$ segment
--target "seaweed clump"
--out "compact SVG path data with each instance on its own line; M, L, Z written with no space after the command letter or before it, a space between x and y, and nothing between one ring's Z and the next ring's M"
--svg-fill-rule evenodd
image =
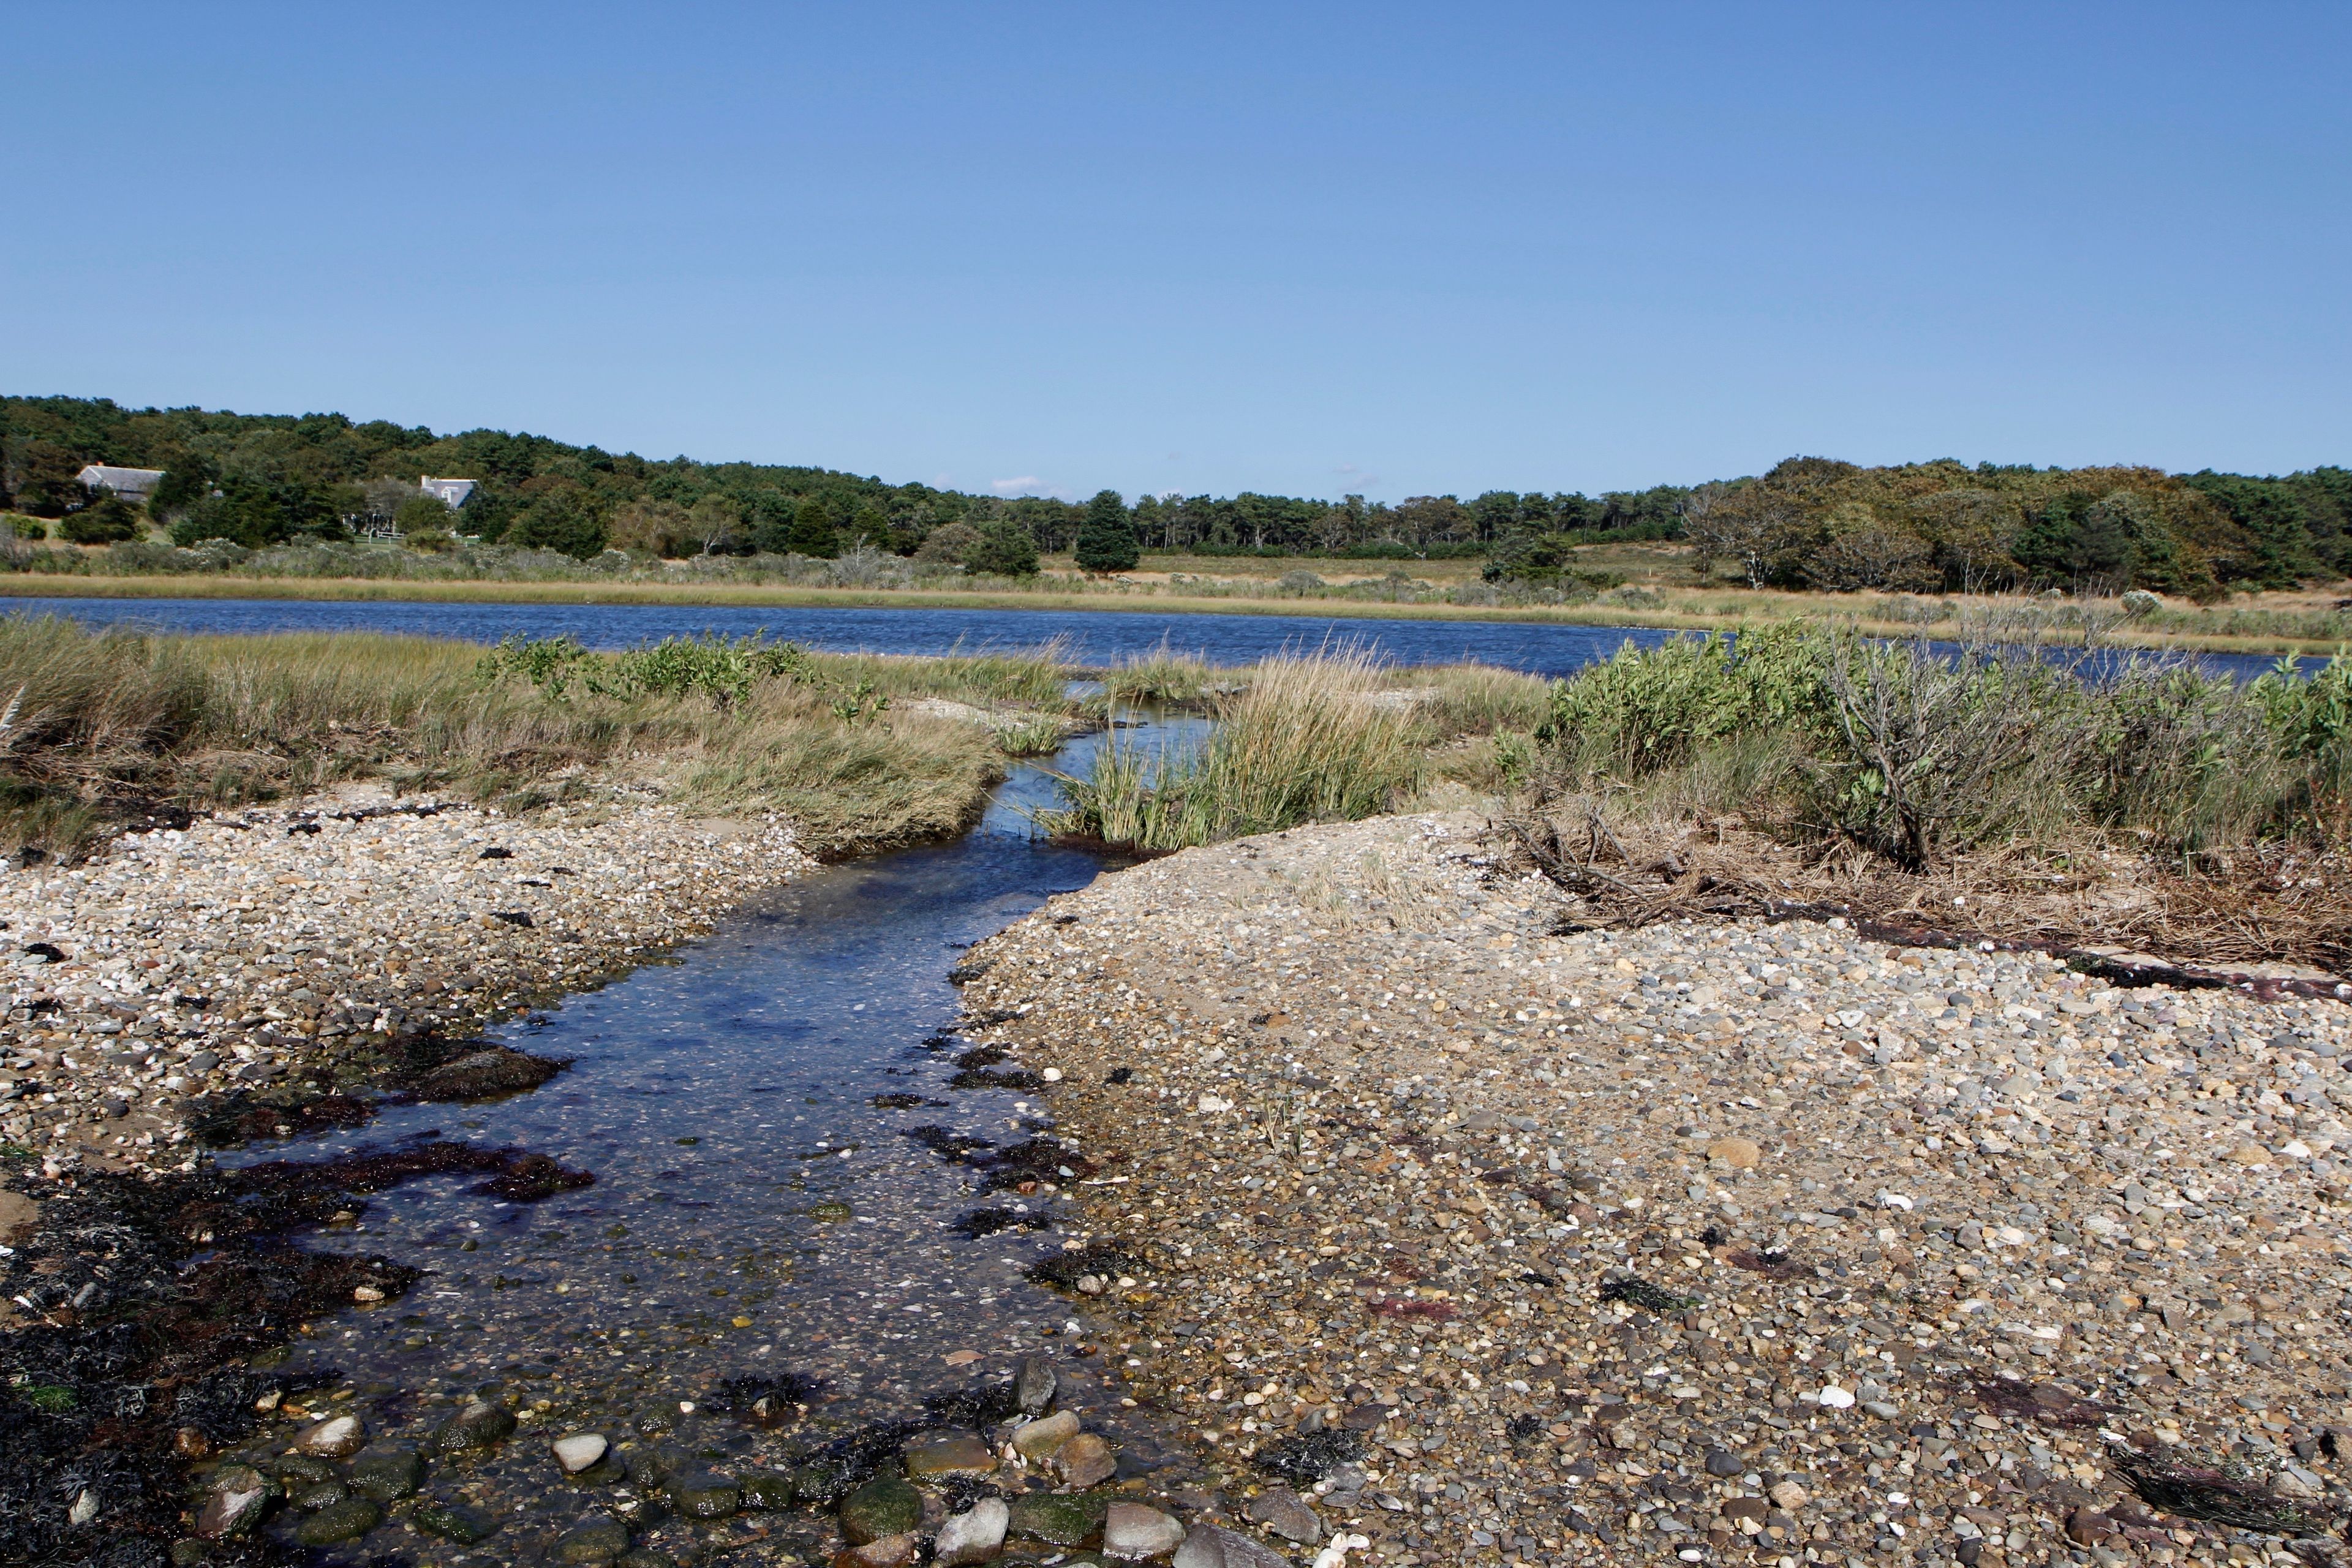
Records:
M2326 1506L2284 1497L2268 1489L2260 1478L2235 1460L2210 1466L2180 1463L2113 1445L2108 1455L2109 1462L2146 1503L2164 1512L2262 1533L2302 1537L2319 1536L2332 1529L2338 1516Z
M925 1412L941 1425L979 1432L1013 1418L1021 1412L1015 1382L1006 1379L927 1396L921 1401Z
M856 1430L801 1456L794 1465L793 1474L795 1498L801 1502L830 1508L870 1479L896 1456L907 1439L933 1426L929 1421L892 1420L876 1423Z
M816 1379L795 1372L775 1376L738 1376L726 1379L719 1384L722 1407L760 1427L774 1428L794 1419L819 1396L822 1385Z
M2109 1407L2051 1383L2026 1383L2014 1378L1978 1375L1967 1379L1967 1389L1993 1414L2033 1420L2050 1426L2079 1429L2096 1428L2114 1415Z
M1001 1206L990 1206L972 1211L957 1222L956 1228L968 1239L976 1239L1010 1231L1039 1231L1052 1228L1054 1221L1049 1214L1029 1212Z
M1604 1281L1599 1296L1603 1302L1620 1301L1662 1316L1684 1311L1697 1304L1697 1298L1677 1294L1634 1275Z
M363 1125L374 1116L373 1106L349 1095L331 1094L306 1099L235 1089L216 1099L194 1104L186 1120L187 1131L203 1146L215 1149L234 1147L256 1141L318 1133Z
M988 1177L983 1190L993 1191L1020 1186L1024 1183L1060 1182L1090 1177L1097 1173L1099 1166L1055 1139L1040 1135L1000 1150L986 1163Z
M1099 1279L1113 1277L1142 1268L1139 1258L1116 1243L1098 1242L1045 1256L1025 1269L1024 1277L1032 1282L1068 1290L1077 1289L1081 1279L1090 1276Z
M988 1140L953 1132L935 1123L899 1130L901 1134L929 1149L950 1163L964 1163L975 1152L994 1147Z
M1261 1448L1251 1461L1256 1468L1303 1490L1323 1479L1340 1466L1360 1460L1366 1452L1361 1434L1341 1427L1328 1427L1322 1431L1298 1434L1281 1438Z
M488 1046L457 1055L404 1078L401 1085L415 1099L431 1101L474 1100L521 1092L540 1087L570 1066L572 1059L534 1056L505 1047Z

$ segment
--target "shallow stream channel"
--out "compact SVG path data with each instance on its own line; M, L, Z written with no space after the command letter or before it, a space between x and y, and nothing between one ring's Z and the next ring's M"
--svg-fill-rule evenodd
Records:
M415 1442L425 1463L420 1489L362 1534L324 1547L326 1562L436 1563L609 1561L619 1542L584 1541L581 1525L604 1516L629 1531L628 1562L823 1563L843 1543L820 1473L847 1474L924 1427L989 1431L1025 1360L1060 1384L1056 1404L1109 1441L1120 1478L1180 1484L1181 1451L1120 1394L1115 1345L1097 1345L1074 1298L1024 1277L1066 1239L1055 1219L1085 1168L1062 1153L1042 1085L969 1055L950 974L962 949L1102 870L1102 857L1038 837L1025 811L1054 800L1047 770L1024 765L999 789L980 826L960 840L829 867L768 893L709 935L593 992L572 996L489 1037L572 1065L539 1089L488 1103L392 1105L372 1124L302 1150L308 1159L436 1138L526 1149L593 1173L593 1184L535 1203L504 1203L456 1176L423 1178L384 1192L306 1244L388 1257L427 1272L407 1295L314 1324L284 1363L293 1387L331 1369L333 1380L299 1397L317 1414L355 1413L377 1448ZM705 1470L737 1494L703 1521L660 1475ZM490 1428L507 1424L484 1405L518 1421L509 1436L455 1454L436 1436L470 1406ZM605 1438L605 1457L567 1479L551 1441L572 1432ZM1106 736L1077 737L1048 766L1081 773ZM1201 721L1177 718L1128 742L1195 739ZM816 1505L775 1508L793 1474ZM272 1527L290 1538L310 1514L288 1508ZM254 1148L232 1158L247 1163L289 1152Z

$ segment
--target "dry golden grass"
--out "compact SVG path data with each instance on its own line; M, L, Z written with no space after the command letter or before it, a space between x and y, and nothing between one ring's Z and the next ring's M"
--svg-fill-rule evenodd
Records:
M361 775L526 804L588 787L590 770L662 763L677 800L714 810L767 807L786 812L821 852L906 842L951 832L971 821L1004 765L990 726L896 708L844 719L835 691L866 682L882 693L934 693L991 705L1011 695L1059 694L1063 673L1054 657L813 660L835 689L784 679L761 682L739 702L699 694L554 698L521 680L484 679L482 649L464 643L351 634L191 638L89 632L67 621L0 616L0 701L15 700L0 745L0 839L69 853L111 824L154 814L282 796Z

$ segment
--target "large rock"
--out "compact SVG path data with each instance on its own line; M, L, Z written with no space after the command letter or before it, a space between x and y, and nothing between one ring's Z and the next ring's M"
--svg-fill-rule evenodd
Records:
M583 1520L556 1542L553 1552L557 1562L567 1564L591 1564L613 1562L629 1549L629 1532L618 1521L604 1515L592 1515Z
M419 1098L435 1100L471 1100L512 1093L539 1087L562 1069L562 1063L501 1047L493 1047L460 1057L437 1068L415 1080L414 1088Z
M206 1499L198 1514L195 1528L197 1535L211 1540L231 1539L248 1532L261 1519L268 1509L272 1485L258 1470L243 1464L220 1466L206 1481Z
M1244 1515L1253 1522L1262 1524L1276 1534L1297 1544L1312 1544L1322 1538L1320 1520L1297 1493L1284 1488L1274 1488L1249 1500Z
M361 1420L356 1415L347 1413L328 1417L307 1428L295 1438L294 1447L302 1454L320 1458L334 1459L345 1458L359 1452L366 1444L367 1435Z
M898 1477L882 1476L852 1491L840 1504L839 1516L844 1533L853 1544L860 1545L916 1530L921 1520L923 1510L922 1497L910 1483Z
M301 1545L315 1547L331 1545L357 1539L374 1528L383 1520L383 1510L372 1499L353 1496L315 1510L301 1521L294 1533Z
M1074 1490L1082 1490L1109 1479L1116 1473L1117 1462L1106 1441L1097 1434L1081 1432L1060 1447L1053 1461L1065 1484Z
M473 1399L437 1428L433 1435L433 1446L438 1452L452 1453L490 1447L510 1436L518 1425L512 1414L499 1406L479 1399Z
M356 1490L383 1504L415 1493L425 1473L424 1460L414 1444L398 1441L380 1441L363 1449L352 1462L350 1482Z
M1052 1367L1041 1359L1034 1356L1024 1359L1014 1384L1017 1407L1024 1414L1034 1415L1044 1412L1050 1405L1057 1390L1058 1378Z
M849 1548L834 1557L834 1568L914 1568L921 1558L921 1536L916 1531L907 1531Z
M1042 1463L1055 1454L1081 1430L1079 1419L1075 1413L1065 1410L1045 1417L1025 1423L1013 1431L1011 1441L1016 1451L1031 1463Z
M418 1530L459 1545L470 1545L487 1538L499 1529L498 1520L487 1510L469 1504L435 1500L422 1502L407 1516Z
M995 1468L995 1457L986 1443L969 1432L935 1432L919 1435L902 1447L902 1458L908 1476L917 1481L952 1476L985 1475Z
M985 1563L995 1555L1008 1531L1010 1514L1008 1505L1000 1498L983 1498L964 1512L951 1515L941 1527L935 1541L935 1563L941 1568L959 1568L964 1564Z
M746 1510L780 1510L791 1508L795 1500L795 1489L790 1476L771 1470L751 1470L738 1479L741 1507Z
M578 1475L589 1469L604 1458L609 1447L608 1440L601 1434L576 1432L558 1436L551 1445L552 1451L565 1475Z
M734 1480L707 1468L696 1468L672 1476L665 1484L671 1507L682 1517L707 1521L732 1517L740 1508L740 1493Z
M1171 1568L1290 1568L1290 1564L1277 1552L1246 1537L1213 1525L1197 1524L1189 1531L1172 1560Z
M1106 1556L1132 1561L1139 1561L1166 1555L1176 1550L1185 1538L1185 1527L1173 1517L1150 1508L1129 1502L1115 1502L1109 1505L1104 1521L1102 1548Z
M1009 1505L1008 1531L1011 1534L1034 1538L1064 1547L1076 1547L1099 1531L1110 1500L1098 1496L1031 1493L1013 1499Z

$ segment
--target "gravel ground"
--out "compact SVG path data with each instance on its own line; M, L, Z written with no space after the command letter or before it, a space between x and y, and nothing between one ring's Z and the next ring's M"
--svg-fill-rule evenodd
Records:
M5 1023L0 1023L0 1140L39 1154L49 1175L78 1168L193 1170L187 1117L235 1092L291 1100L370 1080L389 1041L433 1031L457 1035L559 989L574 991L640 959L647 949L692 936L755 888L793 876L809 865L784 823L698 819L634 796L516 815L359 787L287 807L200 818L186 828L126 836L88 865L0 871L0 925L7 942Z
M1488 864L1468 820L1407 816L1274 836L1153 861L1061 899L973 952L964 996L973 1031L1048 1072L1065 1135L1097 1168L1085 1190L1101 1272L1079 1280L1143 1401L1180 1417L1223 1483L1202 1513L1237 1524L1286 1509L1267 1466L1315 1485L1320 1532L1360 1531L1389 1563L1547 1563L1629 1557L1773 1563L2291 1562L2289 1541L2323 1535L2346 1500L2347 1383L2347 1007L2214 991L2114 990L2037 955L1885 948L1832 924L1736 922L1558 935L1555 895Z

